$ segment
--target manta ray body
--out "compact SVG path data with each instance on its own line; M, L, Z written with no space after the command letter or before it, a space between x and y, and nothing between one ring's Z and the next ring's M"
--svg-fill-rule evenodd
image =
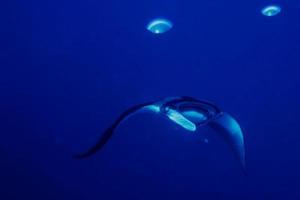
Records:
M172 121L184 129L192 132L197 131L198 128L205 125L209 126L218 132L230 146L244 169L245 171L245 156L244 139L242 131L237 121L232 116L218 108L217 106L207 101L195 99L191 97L182 96L180 97L171 97L156 101L136 105L128 109L119 116L112 125L107 128L98 140L94 146L93 146L87 151L74 157L80 159L90 157L101 149L109 140L120 123L129 117L142 112L153 113L164 117Z

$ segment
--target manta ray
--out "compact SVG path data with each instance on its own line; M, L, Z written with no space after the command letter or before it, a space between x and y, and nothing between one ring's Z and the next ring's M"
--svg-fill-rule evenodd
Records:
M102 149L112 136L117 127L126 119L131 116L144 112L156 114L166 118L170 120L187 131L194 132L200 127L207 125L216 131L230 146L244 170L245 170L245 154L244 139L242 131L237 121L232 116L225 112L224 112L214 104L204 100L199 100L191 97L183 96L178 97L169 97L161 100L144 103L133 106L122 113L114 122L114 123L105 130L94 146L93 146L85 152L74 156L75 158L80 159L87 158L93 155Z

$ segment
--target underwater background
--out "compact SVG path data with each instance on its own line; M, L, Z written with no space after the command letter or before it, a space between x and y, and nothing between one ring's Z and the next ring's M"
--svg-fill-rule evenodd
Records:
M247 1L229 0L199 1L169 0L87 0L83 1L57 0L32 1L12 0L1 0L0 5L1 26L0 33L0 79L1 83L0 114L0 200L18 199L47 200L59 199L94 200L129 199L133 200L176 199L300 199L300 69L300 2L296 0L257 0ZM129 119L119 127L113 137L101 152L87 160L73 160L72 155L85 150L96 141L103 131L127 108L133 105L166 97L183 95L212 101L239 120L245 138L247 174L244 174L229 148L214 131L204 126L195 133L190 133L161 118L150 115L140 115ZM157 17L169 19L173 24L173 28L163 34L154 34L145 28L149 22ZM261 10L271 4L279 5L282 10L278 15L270 17L262 15Z

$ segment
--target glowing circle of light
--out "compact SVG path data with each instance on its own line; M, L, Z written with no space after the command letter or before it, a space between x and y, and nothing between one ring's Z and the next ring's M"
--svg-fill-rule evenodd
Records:
M147 30L155 34L161 34L166 32L170 30L173 26L172 22L166 19L158 18L159 19L155 19L148 23L147 28Z
M276 5L270 5L265 7L264 7L261 12L263 15L270 17L274 16L280 13L281 11L281 7L280 7Z

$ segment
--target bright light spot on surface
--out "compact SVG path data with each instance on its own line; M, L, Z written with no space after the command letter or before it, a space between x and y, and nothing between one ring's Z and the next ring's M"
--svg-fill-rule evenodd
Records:
M204 141L204 143L208 144L209 142L207 138L206 138L202 141Z
M262 14L269 17L274 16L280 13L281 12L281 8L279 6L275 5L268 5L270 6L265 6L267 7L263 8L261 12L262 12Z
M173 26L172 22L168 21L170 20L164 19L155 19L151 21L147 26L147 30L148 30L153 33L156 34L161 34L166 32L170 30Z
M182 127L189 131L196 131L196 125L192 122L186 118L180 113L175 110L171 109L170 108L167 112L167 115L169 118L171 120Z

